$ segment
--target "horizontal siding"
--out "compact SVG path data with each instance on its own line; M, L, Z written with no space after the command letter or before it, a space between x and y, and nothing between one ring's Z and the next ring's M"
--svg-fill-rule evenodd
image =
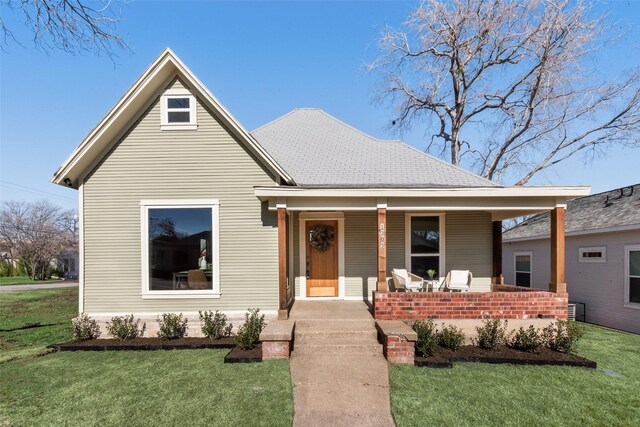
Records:
M640 310L624 306L624 281L625 277L624 246L640 244L640 231L624 231L626 232L602 233L588 235L567 237L565 244L565 259L567 288L570 300L585 303L588 322L636 333L640 333ZM533 251L533 282L535 287L547 289L550 278L550 250L548 238L529 241L503 243L503 271L506 279L512 280L514 267L513 260L514 253L518 251ZM578 262L579 248L601 246L606 247L606 263L582 263Z
M270 310L277 309L278 294L277 277L277 222L275 213L266 211L254 194L253 186L274 185L274 180L198 100L197 107L198 131L160 131L160 104L158 99L116 145L95 170L85 179L84 188L85 311L92 313L111 312L148 312L181 311L190 312L204 309L243 310L251 306ZM191 198L220 199L220 299L196 299L142 300L141 295L141 244L140 203L141 199L186 199Z
M446 271L457 270L469 270L473 273L472 291L491 291L492 261L492 224L491 215L486 212L447 212L445 216L445 244L446 248L445 257Z
M362 212L345 212L345 297L369 297L376 286L377 256L377 213L372 211Z

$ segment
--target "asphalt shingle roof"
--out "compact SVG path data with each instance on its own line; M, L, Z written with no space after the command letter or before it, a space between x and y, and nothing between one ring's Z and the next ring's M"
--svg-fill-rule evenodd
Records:
M307 187L396 187L400 188L423 187L493 187L497 184L477 175L426 154L400 141L376 139L361 132L319 109L297 109L253 131L252 135L263 147L293 178L297 185Z
M630 186L575 199L568 202L565 217L565 232L588 231L621 226L636 225L640 224L640 183ZM534 216L504 233L503 239L516 239L547 236L550 231L550 222L549 213L543 213Z

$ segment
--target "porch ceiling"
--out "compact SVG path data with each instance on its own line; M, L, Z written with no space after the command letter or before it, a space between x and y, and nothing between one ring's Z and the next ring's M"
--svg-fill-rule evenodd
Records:
M491 213L494 221L547 211L566 204L568 200L589 194L590 186L577 186L575 187L504 187L482 188L445 188L423 189L406 188L398 189L389 188L367 189L278 187L261 187L255 189L255 194L261 201L268 202L270 211L282 206L291 211L355 211L375 210L380 207L384 207L388 210L413 211L486 211Z

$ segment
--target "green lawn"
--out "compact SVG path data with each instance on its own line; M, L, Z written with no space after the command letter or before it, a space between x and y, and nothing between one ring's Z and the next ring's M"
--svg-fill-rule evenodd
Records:
M10 291L0 293L0 363L17 358L26 357L41 354L46 351L45 347L50 344L67 341L71 339L70 319L77 315L78 295L78 288L63 288L59 289L47 289L24 291Z
M35 280L25 276L13 276L11 277L0 277L0 286L9 285L33 284L40 284L60 282L60 279Z
M579 354L597 362L599 370L565 367L545 367L464 363L454 364L454 369L434 369L405 366L393 366L390 371L392 411L398 426L522 426L533 425L556 426L613 426L640 425L640 336L588 325L578 350ZM603 368L614 371L620 378L606 373Z
M229 350L173 350L175 351L68 352L57 353L38 358L17 360L0 365L0 425L50 426L57 425L106 426L206 426L210 425L233 426L291 426L293 412L292 389L288 363L282 360L268 361L255 364L224 364L222 359Z

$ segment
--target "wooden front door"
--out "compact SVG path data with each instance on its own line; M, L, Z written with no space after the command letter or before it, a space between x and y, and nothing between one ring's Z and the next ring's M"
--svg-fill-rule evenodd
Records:
M337 221L333 220L315 220L306 222L306 276L307 296L312 297L338 297L338 233Z

